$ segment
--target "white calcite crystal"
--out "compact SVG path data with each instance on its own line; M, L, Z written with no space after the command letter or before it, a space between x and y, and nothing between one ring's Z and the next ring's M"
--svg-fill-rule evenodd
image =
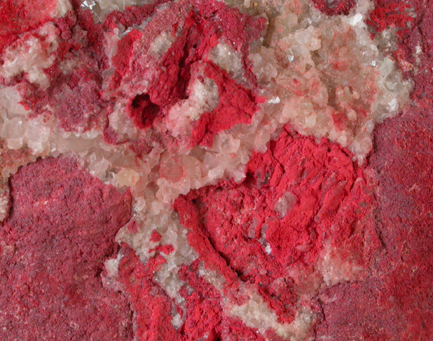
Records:
M244 305L233 305L229 307L229 313L233 316L240 318L247 326L257 329L263 334L268 330L274 330L276 334L285 340L297 341L301 341L305 340L307 334L313 319L311 311L304 308L299 309L296 318L289 324L283 324L278 322L278 318L275 312L271 310L261 296L254 292L248 293L249 299Z
M246 82L243 77L244 75L244 68L241 55L238 51L234 50L232 46L228 43L222 40L210 51L210 59L223 70L227 71L231 77L240 83Z
M283 218L293 207L296 202L297 198L294 194L290 192L287 192L281 196L275 205L274 210L278 212L281 216Z
M159 36L155 38L155 39L151 44L149 50L149 52L155 56L157 58L161 58L169 49L174 41L174 37L173 36L170 32L162 31Z
M361 272L363 268L354 262L352 262L344 257L340 256L338 250L334 250L330 245L326 245L322 251L320 256L321 256L319 263L318 268L322 276L324 281L327 286L332 286L342 282L353 280L356 278L357 274Z
M192 71L192 77L194 80L189 83L187 90L188 98L184 100L181 100L171 108L169 114L168 127L171 131L173 136L177 137L178 136L185 135L191 128L192 122L198 120L204 113L213 111L219 105L219 94L218 87L212 79L204 76L201 65L200 65Z
M325 137L349 149L361 165L372 148L372 134L375 124L382 122L386 118L395 116L408 101L411 83L402 79L401 73L397 70L394 62L382 52L372 40L366 26L365 19L373 5L369 0L360 0L349 16L340 16L328 17L316 9L308 2L294 0L280 1L279 13L272 19L271 26L275 29L267 31L268 47L262 46L250 57L254 64L254 70L260 82L267 90L268 103L274 102L277 94L281 112L277 118L280 123L290 123L299 133L320 138Z
M103 21L106 16L113 11L120 10L124 10L127 6L140 5L145 4L152 3L152 0L83 0L81 7L91 9L97 21Z
M1 188L0 189L0 222L1 222L6 218L8 210L9 200L8 194L6 191Z
M57 2L55 12L55 16L58 17L64 17L72 8L71 4L69 0L57 0Z

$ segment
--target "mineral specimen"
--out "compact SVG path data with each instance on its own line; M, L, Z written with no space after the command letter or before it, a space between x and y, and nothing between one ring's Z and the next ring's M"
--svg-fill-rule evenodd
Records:
M431 88L431 29L433 12L418 0L394 3L387 0L224 0L89 0L5 1L0 6L0 279L0 334L3 340L373 340L431 340L432 291L431 208Z

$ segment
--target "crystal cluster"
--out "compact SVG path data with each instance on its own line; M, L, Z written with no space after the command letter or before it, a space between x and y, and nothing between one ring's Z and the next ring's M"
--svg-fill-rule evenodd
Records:
M281 123L289 123L300 133L318 138L325 137L349 149L361 165L372 148L372 134L375 124L382 122L386 118L395 116L408 101L411 86L409 81L404 81L392 60L378 49L377 45L372 41L364 19L373 6L369 1L358 1L356 10L347 16L328 17L306 3L298 1L287 1L278 6L279 12L270 23L271 28L265 37L265 44L258 48L259 52L251 54L255 72L268 92L269 103L275 102L279 113L276 119Z

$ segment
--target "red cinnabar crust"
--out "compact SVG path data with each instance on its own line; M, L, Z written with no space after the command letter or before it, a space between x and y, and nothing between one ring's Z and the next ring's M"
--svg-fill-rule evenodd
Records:
M378 203L376 217L376 227L384 249L371 269L371 277L364 282L349 283L332 288L320 297L326 319L317 330L317 337L328 337L333 340L370 340L374 341L391 340L401 341L432 340L433 330L433 279L432 275L433 261L433 156L433 129L432 109L433 101L433 61L431 57L433 50L433 8L423 1L413 0L409 2L416 14L415 18L409 18L406 1L377 0L370 19L380 32L383 28L398 27L401 39L399 47L393 54L414 81L412 104L401 117L386 121L378 127L375 136L375 148L370 160L370 168L377 179L376 196ZM408 24L413 22L416 28L408 29Z
M131 198L129 193L121 194L111 186L107 186L80 169L73 160L65 158L50 158L22 167L10 182L13 205L11 215L0 228L0 339L37 341L44 340L129 340L133 337L131 311L127 299L120 293L103 287L101 277L104 267L103 262L108 258L116 255L117 247L113 239L120 227L130 219Z
M189 242L196 250L207 269L219 272L226 279L225 294L234 299L243 301L237 292L239 283L245 282L254 286L270 308L275 311L281 323L291 323L296 315L296 303L300 295L307 292L313 296L324 282L339 281L334 278L327 278L329 269L324 268L322 275L313 272L320 267L320 255L325 245L332 248L333 256L359 269L357 273L348 274L350 279L361 278L362 274L371 264L380 247L380 243L374 229L373 212L374 199L371 185L361 169L355 166L347 153L339 147L323 140L319 146L310 139L298 136L292 137L287 131L283 131L279 138L271 144L265 154L255 153L247 167L247 177L240 185L233 182L222 182L218 185L201 188L177 199L175 205L183 225L189 229ZM363 238L369 241L366 245Z
M349 14L350 10L356 5L356 0L312 0L316 8L317 8L324 13L330 16L337 15L341 15L341 14L345 15Z

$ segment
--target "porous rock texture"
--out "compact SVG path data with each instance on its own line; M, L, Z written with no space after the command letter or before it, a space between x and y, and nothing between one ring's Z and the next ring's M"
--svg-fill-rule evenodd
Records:
M133 336L130 306L125 297L111 288L102 286L103 260L115 255L118 248L113 239L119 228L131 218L131 197L129 193L121 194L114 188L103 184L78 167L74 161L66 158L57 159L47 158L24 166L11 178L10 185L12 207L8 218L1 227L1 301L0 333L2 340L56 340L66 338L70 340L128 340Z
M0 5L0 337L6 340L432 340L433 291L432 212L432 41L433 10L423 0L400 1L378 0L274 0L178 1L100 0L6 1Z
M432 104L431 89L432 69L431 50L433 39L429 31L433 24L433 10L422 1L413 1L409 3L417 14L413 28L404 30L401 34L401 42L395 54L409 63L407 73L413 77L415 86L412 95L412 103L404 111L400 117L386 121L376 130L374 151L370 158L370 167L377 181L376 192L377 204L376 225L383 249L371 271L371 277L364 282L342 285L327 291L323 297L323 311L327 320L318 328L318 335L327 335L330 339L341 340L349 338L359 340L431 340L433 333L431 321L433 299L431 270L433 262L432 237L432 198L433 194L432 179ZM378 28L403 25L395 8L403 8L409 4L405 2L377 1L375 17L382 19L376 22Z

